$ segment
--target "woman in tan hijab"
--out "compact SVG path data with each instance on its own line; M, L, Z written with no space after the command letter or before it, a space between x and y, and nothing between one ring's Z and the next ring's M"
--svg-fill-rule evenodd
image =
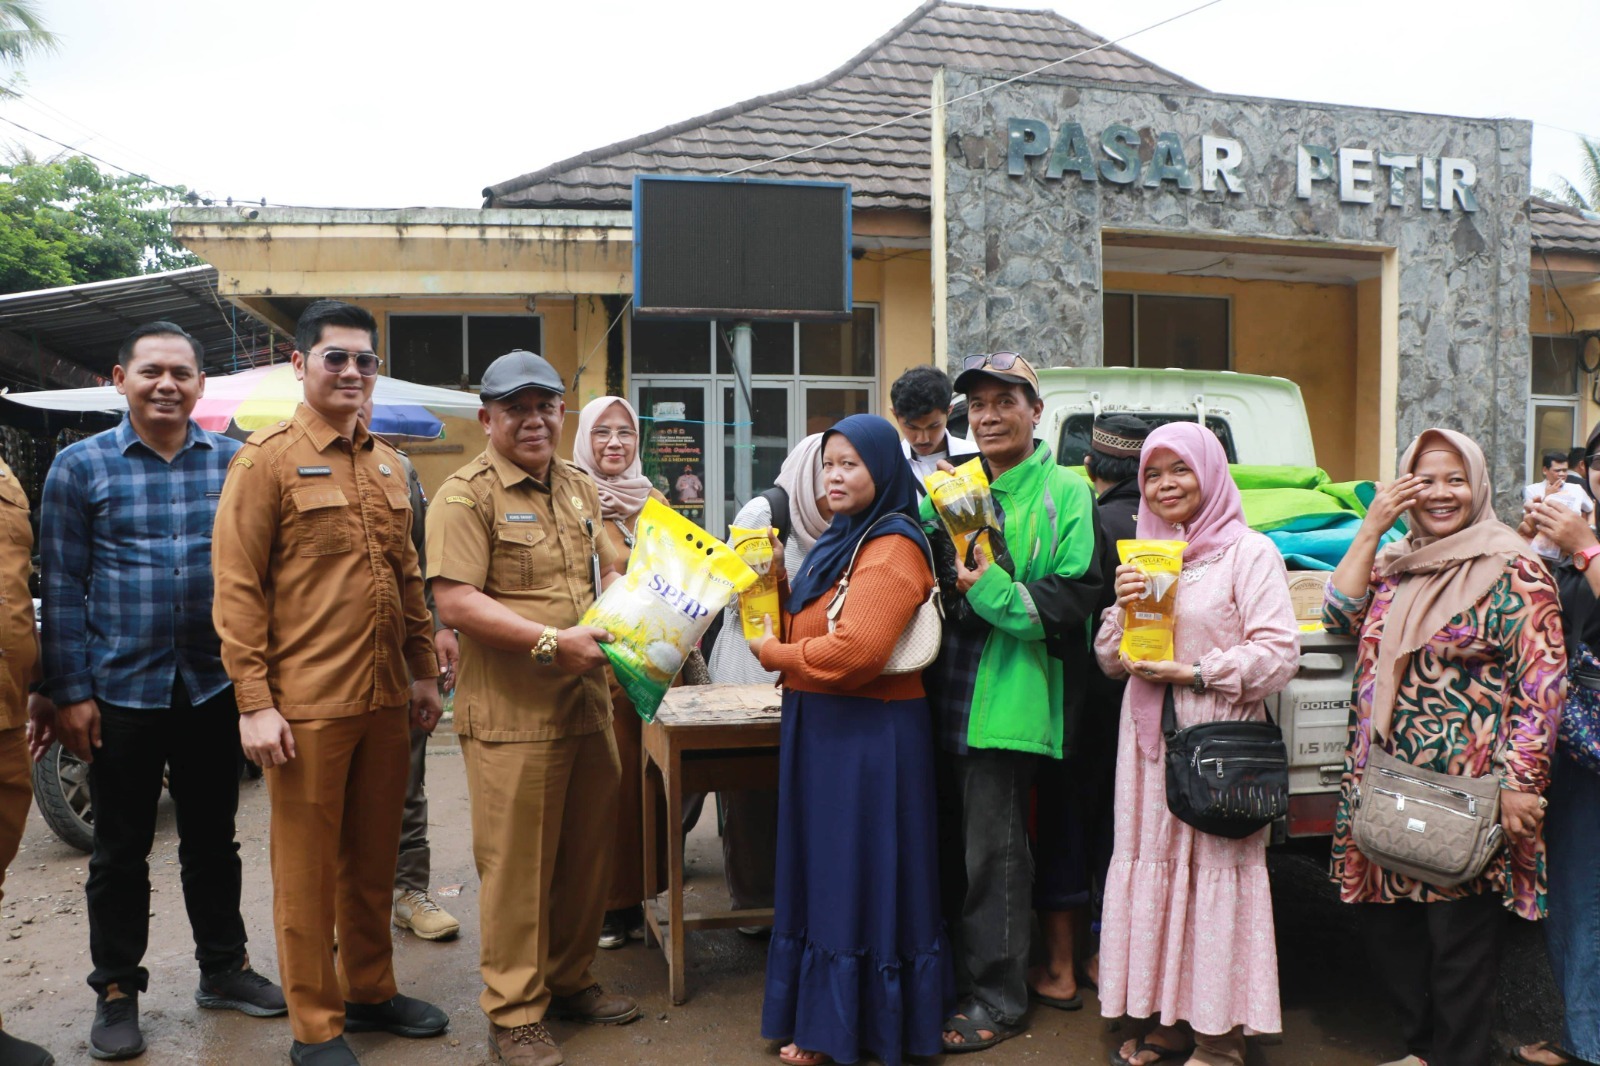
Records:
M1345 902L1359 904L1372 974L1386 989L1401 1018L1408 1054L1384 1066L1486 1066L1492 1055L1490 1038L1503 908L1531 921L1544 917L1546 902L1542 794L1548 783L1566 672L1566 654L1556 586L1544 565L1515 532L1495 517L1485 458L1475 441L1455 431L1429 428L1406 449L1397 479L1379 487L1360 530L1328 586L1323 615L1327 630L1360 638L1340 803L1335 822L1332 875ZM1415 766L1463 777L1499 776L1502 823L1508 842L1479 878L1446 889L1383 869L1353 843L1351 797L1374 742L1392 746L1394 756ZM1379 550L1382 535L1403 515L1411 529L1403 539Z

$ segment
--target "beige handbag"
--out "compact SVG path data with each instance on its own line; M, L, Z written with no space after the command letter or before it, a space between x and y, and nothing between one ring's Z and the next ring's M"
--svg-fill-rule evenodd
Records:
M940 649L943 613L941 594L936 580L928 600L919 607L905 630L898 639L883 670L883 674L901 674L921 671L933 663ZM836 621L843 609L857 557L872 530L879 523L875 522L862 536L826 610L829 633L834 631ZM931 551L925 541L930 573L934 571L934 562Z
M1374 737L1363 773L1353 792L1352 838L1361 852L1384 869L1446 889L1478 878L1505 839L1500 821L1500 781L1494 773L1475 778L1450 775L1413 766L1385 750L1380 737Z

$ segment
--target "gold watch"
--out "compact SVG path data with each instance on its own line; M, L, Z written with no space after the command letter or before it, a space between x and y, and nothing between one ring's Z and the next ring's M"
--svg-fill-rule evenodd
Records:
M556 627L552 625L547 625L532 648L531 653L536 662L545 666L553 665L556 659L558 642L558 632Z

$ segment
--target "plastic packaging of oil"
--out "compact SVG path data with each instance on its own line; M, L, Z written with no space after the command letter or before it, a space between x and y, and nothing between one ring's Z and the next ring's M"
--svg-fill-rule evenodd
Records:
M938 470L927 476L925 483L935 510L955 545L958 558L966 560L969 548L976 540L976 550L989 562L995 561L986 530L999 527L988 477L979 458L975 458L949 472Z
M603 628L614 640L601 646L622 686L645 721L653 720L661 699L716 613L724 609L735 594L756 582L756 575L733 550L672 509L653 499L646 502L636 522L635 539L627 572L607 588L583 616L581 624Z
M772 617L775 633L780 633L780 596L777 575L773 569L773 542L771 537L776 535L776 530L765 528L754 529L729 526L729 545L739 557L756 575L756 581L739 594L740 616L744 635L748 640L764 636L764 616Z
M1173 638L1177 586L1182 566L1182 556L1188 542L1173 540L1134 540L1117 541L1118 554L1122 563L1135 566L1146 580L1146 594L1126 607L1120 650L1131 661L1172 661L1174 654Z

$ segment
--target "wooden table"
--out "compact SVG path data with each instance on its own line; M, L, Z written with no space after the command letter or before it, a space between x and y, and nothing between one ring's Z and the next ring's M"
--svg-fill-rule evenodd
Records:
M681 828L685 794L729 790L777 790L778 781L777 751L780 732L780 692L771 684L686 686L670 689L653 722L643 725L643 825L657 825L655 778L659 778L665 799L668 848L668 881L665 908L658 898L656 834L644 832L645 909L647 936L660 945L668 962L671 1002L678 1005L685 1001L685 932L692 929L770 926L774 916L771 908L684 914L684 837Z

